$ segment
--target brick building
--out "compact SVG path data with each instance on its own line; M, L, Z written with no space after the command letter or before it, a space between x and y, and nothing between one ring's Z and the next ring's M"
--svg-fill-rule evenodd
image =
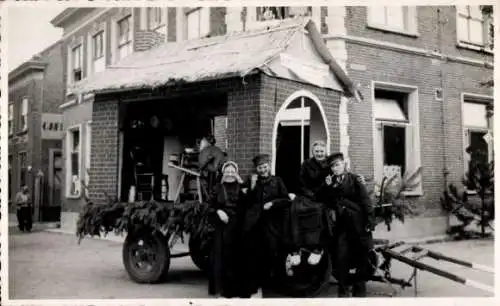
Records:
M90 9L66 10L52 22L65 30L67 84L72 85L72 79L85 79L74 85L90 84L100 77L89 72L117 62L124 46L132 45L132 50L146 50L163 41L181 43L202 37L223 35L275 26L283 20L299 15L309 16L314 23L329 52L357 85L363 97L363 103L349 103L350 98L340 94L338 104L307 86L283 80L279 82L267 75L254 76L244 95L236 92L241 84L228 85L228 81L200 84L203 88L213 86L234 88L234 94L227 93L226 112L213 117L210 126L221 144L227 144L228 153L243 165L243 171L248 170L251 155L264 152L273 155L273 167L295 169L298 165L287 167L280 159L279 151L287 146L306 144L315 130L312 110L297 113L276 111L295 91L304 90L314 93L326 114L327 136L331 150L341 150L348 156L353 170L379 182L388 166L397 165L402 173L423 167L421 183L415 190L408 191L409 201L420 214L419 218L407 220L404 226L397 226L390 236L419 236L443 233L447 223L439 207L439 197L446 183L459 182L465 171L468 157L463 150L466 146L487 147L492 157L492 148L482 138L492 131L491 119L486 119L486 105L492 105L492 90L479 84L493 77L493 54L489 46L489 19L482 16L478 7L427 6L422 7L272 7ZM98 197L98 192L92 186L102 186L123 199L127 191L119 190L122 178L117 173L123 159L122 138L113 136L121 126L121 113L117 113L118 99L142 99L108 94L99 96L87 95L72 97L68 90L68 102L65 106L65 127L69 129L66 137L78 137L82 144L75 147L74 158L78 160L78 169L89 168L98 182L91 183L91 196ZM69 197L70 188L66 186L65 207L70 228L82 203L81 192ZM92 60L93 45L101 46L105 65ZM236 121L256 126L252 133L235 131ZM259 111L247 109L251 104L236 101L253 94L251 101L259 101ZM187 84L166 91L174 97L179 92L194 90ZM129 15L131 31L120 31L120 21ZM165 92L162 87L155 86L152 101ZM304 123L304 138L291 136ZM308 156L299 150L294 153L299 161ZM89 129L100 119L98 131ZM119 65L134 65L123 58ZM80 59L75 67L71 58L76 56ZM92 35L103 32L102 40ZM107 154L100 150L109 145ZM315 78L309 74L305 78L310 81ZM237 114L231 115L231 104ZM378 229L380 235L386 235L383 229ZM288 127L279 132L277 126ZM292 143L299 138L300 144ZM67 172L66 181L71 181Z
M62 49L62 45L57 42L10 72L8 76L9 93L8 98L8 117L9 153L8 157L9 189L9 200L13 201L21 186L26 184L30 189L34 205L34 221L59 221L61 204L60 191L62 166L61 168L61 139L63 132L62 115L59 107L64 100Z

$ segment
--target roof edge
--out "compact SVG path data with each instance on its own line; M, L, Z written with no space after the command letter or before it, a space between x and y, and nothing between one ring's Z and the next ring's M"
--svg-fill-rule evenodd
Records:
M50 22L54 27L58 27L58 28L62 27L63 23L77 12L80 8L69 8L64 10L53 18Z
M351 97L355 97L359 101L363 100L363 96L354 83L341 66L337 62L330 52L325 44L323 39L320 33L311 19L305 26L305 28L308 32L315 47L320 55L333 72L347 92L346 93Z
M14 80L20 77L25 74L27 74L32 71L44 71L48 64L46 61L38 60L33 60L33 59L23 63L8 74L8 78L9 82Z

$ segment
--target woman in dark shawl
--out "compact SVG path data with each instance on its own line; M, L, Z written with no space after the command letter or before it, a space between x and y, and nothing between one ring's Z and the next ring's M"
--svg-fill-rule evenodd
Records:
M244 195L243 190L242 181L238 173L238 167L235 162L229 161L222 166L222 178L221 182L215 185L210 199L211 211L214 215L215 234L212 252L210 257L211 263L211 271L209 283L209 294L226 298L241 297L250 297L244 295L239 271L242 264L239 260L240 257L241 227L242 214L244 213L243 200Z
M312 145L311 151L313 156L303 162L301 169L299 183L300 181L300 194L312 200L316 200L316 194L319 189L325 184L325 179L328 174L329 170L329 166L326 160L326 145L324 141L315 141Z
M255 157L253 161L256 173L252 174L247 195L247 205L243 229L245 278L245 287L250 295L257 294L257 298L262 295L261 289L269 284L272 269L276 255L277 250L278 236L282 230L279 225L283 223L283 212L282 208L286 207L290 204L288 192L281 178L270 174L270 157L266 154L262 154Z

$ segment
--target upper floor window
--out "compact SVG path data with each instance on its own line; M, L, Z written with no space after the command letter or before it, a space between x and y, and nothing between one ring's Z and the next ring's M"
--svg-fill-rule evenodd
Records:
M148 6L147 11L148 29L152 30L157 28L163 24L163 9L159 7L149 7Z
M10 103L8 107L8 132L9 136L13 134L13 130L14 116L14 107L13 103Z
M368 19L368 26L374 28L382 30L404 34L408 34L413 35L417 34L417 18L416 7L412 6L371 6L367 7Z
M493 37L490 27L492 26L492 18L486 18L481 9L480 6L457 6L457 37L460 43L468 44L473 46L490 48Z
M104 31L101 31L96 34L92 36L92 68L93 72L99 72L105 69L105 58L104 53L105 55L104 47L105 49L104 42Z
M291 18L299 16L312 16L312 7L308 6L294 7L269 7L263 6L265 7L257 7L257 21L280 20Z
M187 39L194 39L207 36L210 32L210 7L200 7L189 10L186 14L186 35Z
M132 37L131 20L131 16L127 16L117 22L118 30L118 59L122 59L132 53L133 49L132 48Z
M29 102L27 98L23 98L22 103L20 119L20 130L21 132L29 130L28 129L28 114Z
M72 57L71 55L72 63L72 73L71 77L73 82L79 81L83 78L82 65L83 58L82 55L82 45L78 45L72 49Z

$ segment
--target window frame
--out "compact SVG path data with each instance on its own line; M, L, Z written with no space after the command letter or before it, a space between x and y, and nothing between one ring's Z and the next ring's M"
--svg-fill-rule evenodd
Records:
M383 176L384 166L383 129L383 125L401 126L405 126L405 141L405 168L407 172L412 172L422 166L420 126L419 111L419 90L417 86L396 83L372 81L371 87L372 89L372 111L374 162L374 176L379 184ZM375 117L376 90L382 90L400 93L408 95L406 100L408 111L408 122L385 120L377 120ZM420 174L420 179L419 184L415 189L404 191L401 193L406 196L423 196L423 182L422 178L423 174ZM379 144L379 139L383 142ZM401 173L402 177L406 173Z
M407 28L401 28L391 25L387 21L387 6L382 6L385 10L385 17L386 21L385 24L381 24L375 21L373 16L375 15L374 7L368 6L366 7L367 15L367 27L372 29L401 35L408 36L416 38L420 36L418 28L418 8L415 6L404 5L399 7L406 10L407 20L403 20L407 23ZM403 16L405 16L405 12L403 12Z
M29 125L28 118L30 105L29 107L29 100L27 97L23 97L21 101L21 108L19 114L19 122L20 124L18 125L19 129L19 133L23 133L28 131L29 129Z
M73 199L77 199L81 197L82 193L82 188L80 182L80 187L77 194L71 194L71 175L72 177L71 155L73 152L72 148L73 144L72 133L78 130L80 139L78 150L78 178L81 182L82 178L82 124L77 124L69 127L66 131L65 156L65 163L66 167L65 172L65 192L66 198Z
M70 67L71 75L71 83L75 83L80 81L83 80L83 42L72 47L71 48L71 69ZM76 62L75 56L76 58L75 50L79 50L78 55L78 67L75 67L77 60ZM80 73L80 79L76 81L76 73Z
M93 62L97 61L105 56L105 43L104 30L101 30L96 33L92 34L91 40L92 48L92 58ZM97 37L101 37L101 47L99 51L99 54L96 53L97 49L96 45L97 40L96 39Z
M133 17L132 13L124 16L119 19L115 21L116 27L115 37L116 41L116 48L115 52L116 52L115 58L116 58L115 62L122 60L130 55L134 52L133 45L133 34L134 28ZM126 39L122 41L122 31L121 24L126 21L128 22L128 29ZM127 54L122 56L122 50L127 50Z
M284 20L294 18L289 16L292 8L298 6L277 6L286 10L285 15L287 16L282 19L261 20L261 9L271 7L276 7L276 6L254 6L252 7L247 7L247 23L246 25L247 29L254 29L263 28L269 26L274 26L278 24ZM316 25L319 31L321 31L321 6L304 6L299 7L307 7L310 15L308 17L312 19Z
M9 137L13 135L14 133L14 103L11 101L8 106L8 135Z
M147 28L149 30L155 30L163 26L165 22L164 17L164 8L162 7L148 7L146 8Z
M485 95L463 92L461 95L461 127L463 135L463 143L462 147L463 159L463 165L464 175L467 173L470 159L470 155L465 151L470 144L471 132L484 132L492 134L494 128L491 124L490 118L485 118L487 123L487 127L469 126L464 123L466 114L465 109L465 103L474 103L484 105L487 107L488 103L493 103L494 99L494 96ZM488 143L488 161L490 162L493 160L494 146ZM475 194L475 191L471 190L467 190L468 193Z
M184 31L185 35L184 36L186 40L193 40L200 39L207 36L211 33L211 28L210 19L211 7L194 7L184 12L184 22L185 20ZM193 37L189 37L189 28L190 30L189 19L190 15L194 13L198 13L198 27L197 36ZM208 24L204 25L202 23L203 20L202 15L204 12L204 10L208 11L209 18L205 21L208 21Z
M494 22L494 18L487 18L483 13L481 21L482 27L482 44L478 44L474 42L470 41L470 20L480 21L476 18L478 17L473 17L470 11L471 5L466 5L468 12L467 16L460 12L458 4L455 6L456 14L456 24L455 22L456 30L456 38L458 47L477 51L483 51L487 53L493 54L493 50L491 47L492 42L491 39L490 27ZM459 21L464 18L468 19L467 20L468 40L462 40L459 35Z
M85 183L87 187L85 190L85 193L88 198L89 194L90 196L88 188L90 180L91 157L92 137L92 120L88 120L85 124L86 135L85 140L85 175L84 173L85 179Z

